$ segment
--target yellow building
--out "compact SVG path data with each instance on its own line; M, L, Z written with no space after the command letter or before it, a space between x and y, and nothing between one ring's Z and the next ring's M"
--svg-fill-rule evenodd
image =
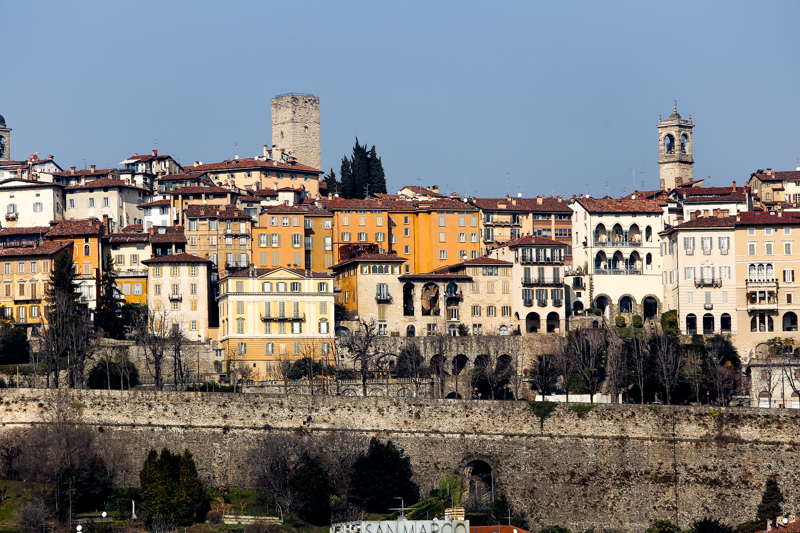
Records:
M103 239L103 257L110 255L113 262L117 285L120 294L126 303L135 303L143 305L147 303L147 268L143 261L151 258L151 250L149 242L150 233L116 233L107 235Z
M289 206L279 205L265 209L259 216L258 227L253 228L253 264L260 268L274 268L278 267L299 268L321 271L330 267L333 263L333 218L330 212L312 205Z
M800 218L796 218L793 212L743 212L736 215L735 230L735 243L736 259L735 264L737 329L736 344L741 355L749 355L766 350L766 342L773 337L791 337L798 332L798 314L800 310L800 283L795 273L800 271L800 255L795 254L794 237L800 236ZM798 303L794 303L795 292L798 296Z
M254 380L277 378L277 361L311 357L315 360L326 360L333 357L334 298L333 293L333 278L330 274L282 267L273 269L245 269L229 273L220 280L219 310L220 316L220 340L228 361L252 370Z
M184 215L186 222L187 252L209 259L220 268L228 266L241 266L246 268L250 263L252 218L234 205L189 205L186 209Z
M105 228L102 222L96 218L91 218L82 220L64 220L51 223L51 228L45 235L45 239L52 242L73 242L73 260L75 264L81 298L81 303L88 305L89 309L94 309L96 305L96 287L102 273L102 240L105 233Z
M2 262L2 289L0 293L0 302L6 319L13 319L19 325L34 327L43 322L43 307L46 289L46 283L55 260L62 253L68 253L73 243L69 241L63 242L41 242L34 246L9 247L0 249L0 262Z
M193 186L189 187L183 187L170 192L171 208L171 212L174 213L174 225L185 225L187 218L187 210L189 206L196 205L206 206L211 205L235 205L238 194L230 189L218 187L212 187Z
M404 273L430 272L436 269L480 256L478 209L468 204L448 199L431 200L351 199L327 198L324 207L333 214L334 236L334 257L340 261L339 247L351 244L376 243L381 251L395 251L399 257L405 258Z

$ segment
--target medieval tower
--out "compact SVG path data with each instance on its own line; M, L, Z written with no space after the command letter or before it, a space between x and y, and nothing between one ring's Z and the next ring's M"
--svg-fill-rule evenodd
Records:
M10 133L11 129L6 126L4 117L0 114L0 161L6 161L10 160Z
M693 181L692 132L693 126L690 115L689 120L683 120L677 110L677 102L675 102L673 112L666 121L660 118L657 127L659 134L659 150L660 186L661 190L669 190L683 185Z
M296 158L299 163L321 170L320 106L318 97L308 94L291 93L277 96L272 99L272 138L273 150L284 150ZM272 156L277 158L277 153Z

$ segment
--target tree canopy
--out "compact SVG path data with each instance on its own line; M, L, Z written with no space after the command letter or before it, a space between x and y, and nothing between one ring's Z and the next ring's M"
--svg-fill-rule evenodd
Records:
M373 437L370 441L368 450L354 461L351 477L352 488L351 493L354 499L368 512L376 512L385 513L389 508L397 505L396 497L402 497L406 505L416 502L419 496L419 489L412 479L413 474L410 459L389 440L385 444Z
M323 181L327 184L329 193L338 193L341 197L363 199L368 194L387 193L385 176L381 160L377 155L375 146L368 150L366 144L360 145L357 137L351 158L343 157L338 182L335 173L332 168L328 175L324 176Z
M156 520L177 525L192 525L199 520L206 504L203 484L198 475L193 457L187 448L183 454L174 454L164 447L160 455L151 448L140 472L142 508L146 516L145 520L149 524Z
M95 314L95 330L98 331L102 330L108 338L119 339L124 339L124 326L119 314L119 308L122 301L117 295L116 278L113 267L113 261L109 252L103 260L103 271L100 282L100 291L98 298Z

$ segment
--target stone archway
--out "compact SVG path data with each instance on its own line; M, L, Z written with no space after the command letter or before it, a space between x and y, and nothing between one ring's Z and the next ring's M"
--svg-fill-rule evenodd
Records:
M463 477L466 487L466 491L462 498L462 502L468 505L481 506L493 501L495 497L494 476L494 472L490 464L486 461L482 459L475 459L466 463L463 472Z

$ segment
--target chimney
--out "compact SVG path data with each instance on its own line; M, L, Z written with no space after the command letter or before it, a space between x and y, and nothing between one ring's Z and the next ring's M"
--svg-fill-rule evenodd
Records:
M511 204L515 206L516 206L516 198L511 198Z
M542 205L543 203L543 197L542 195L538 195L536 200L538 205Z
M51 154L50 153L47 157L47 159L51 160L53 159L53 155Z
M767 520L766 529L766 531L772 531L772 520Z
M263 156L266 158L270 157L269 156L269 149L267 144L263 145Z
M71 166L70 169L71 174L75 174L76 170L76 167L75 166Z
M157 149L153 149L152 151L152 155L154 156L158 156L158 151Z
M432 191L436 193L440 192L439 191L438 185L433 185L432 187Z
M199 166L200 162L199 164L199 161L194 161L193 166L195 167Z
M557 201L560 203L564 202L563 201L563 197L560 195L557 196Z
M772 169L767 167L766 172L768 175L772 175Z
M103 218L103 225L105 229L106 234L111 234L111 221L108 215L104 213Z
M19 168L17 170L17 177L20 179L22 179L22 170L23 169Z
M90 170L93 174L95 172L96 166L96 165L92 164L94 165L90 165Z
M732 190L734 192L736 192L736 181L733 181L733 185Z

